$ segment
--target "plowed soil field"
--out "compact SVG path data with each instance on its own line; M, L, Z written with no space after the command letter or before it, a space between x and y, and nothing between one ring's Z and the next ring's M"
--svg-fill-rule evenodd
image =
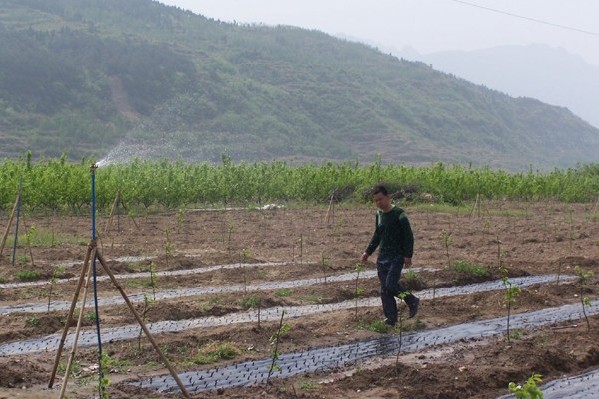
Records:
M97 248L127 296L139 295L131 303L144 322L210 320L208 324L151 335L176 372L213 369L254 360L272 359L275 342L280 355L377 339L383 336L400 336L508 315L505 289L435 298L436 289L535 275L555 275L551 282L523 287L510 309L511 315L568 304L582 304L581 297L596 301L599 291L599 219L592 204L528 203L498 202L471 209L446 208L433 205L404 205L416 236L413 270L405 269L401 280L416 294L423 293L418 316L408 320L406 307L401 305L402 323L395 329L383 327L380 301L364 307L365 299L378 297L379 286L372 262L356 275L358 257L371 239L375 209L371 205L304 208L211 210L201 209L136 216L114 215L110 223L107 216L97 217ZM523 382L534 373L541 374L544 382L599 368L599 316L592 315L536 328L512 330L509 337L505 334L434 345L404 354L400 349L385 355L377 355L343 367L325 367L285 378L270 377L269 382L245 387L220 387L190 392L192 398L495 398L508 393L508 382ZM4 311L0 318L0 346L76 330L76 319L65 329L69 305L78 289L78 283L90 241L91 221L89 216L28 216L20 224L21 233L30 230L31 250L21 235L13 266L11 238L14 222L0 261L0 306ZM163 393L138 386L140 381L170 374L146 335L134 333L131 338L102 342L102 352L109 356L104 371L110 383L106 391L111 398L184 398L181 392ZM0 398L58 398L72 345L66 344L58 363L58 373L51 390L48 386L58 348L0 356ZM76 350L66 390L68 399L98 397L98 345L83 345ZM271 308L290 309L306 306L353 302L357 305L281 319L289 329L276 339L281 320L254 316ZM121 302L99 306L100 330L124 325L141 330L130 308ZM96 331L91 287L82 318L82 331ZM99 278L96 285L98 298L122 297L112 281ZM9 310L24 304L50 305L50 310L25 311ZM594 273L581 286L581 278L565 279L577 270ZM9 214L0 215L0 233L7 229ZM98 277L107 276L103 264L96 262ZM205 287L201 294L184 292ZM67 303L66 308L53 308L59 302ZM159 295L179 289L165 298Z

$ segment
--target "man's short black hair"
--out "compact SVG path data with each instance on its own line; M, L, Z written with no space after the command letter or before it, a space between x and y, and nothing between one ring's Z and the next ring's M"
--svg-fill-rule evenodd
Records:
M389 194L389 192L387 186L384 184L377 184L372 190L372 195L374 195L380 193L384 195L384 196L388 196Z

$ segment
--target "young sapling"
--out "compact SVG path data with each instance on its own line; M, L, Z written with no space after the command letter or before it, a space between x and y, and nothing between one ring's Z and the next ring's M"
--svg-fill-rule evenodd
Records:
M591 328L590 322L586 312L586 307L591 305L589 298L584 296L584 290L587 283L589 279L593 277L593 271L586 272L582 271L582 269L578 266L575 267L575 272L578 278L579 288L579 295L581 302L584 318L585 316L587 327L589 332Z
M292 329L288 323L283 323L283 321L286 311L282 310L279 326L275 333L271 336L269 342L271 349L271 356L272 360L269 370L266 381L267 386L273 371L280 371L280 367L278 366L277 361L279 359L280 355L279 349L278 349L281 337L288 333Z
M508 270L503 267L502 271L504 275L502 279L503 283L506 288L504 299L507 309L507 328L506 330L508 345L511 341L510 328L510 324L511 310L512 306L515 302L521 291L520 287L513 285L509 279L508 274Z

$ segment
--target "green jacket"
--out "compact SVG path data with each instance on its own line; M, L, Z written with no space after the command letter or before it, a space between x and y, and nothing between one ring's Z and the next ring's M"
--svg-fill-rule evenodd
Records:
M403 209L394 206L390 211L386 212L378 210L376 214L374 234L365 252L370 256L379 247L379 257L383 256L386 257L399 255L410 258L413 256L414 238L412 230L408 218Z

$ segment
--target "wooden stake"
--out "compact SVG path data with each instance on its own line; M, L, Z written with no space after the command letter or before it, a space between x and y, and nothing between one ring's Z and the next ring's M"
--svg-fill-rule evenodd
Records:
M53 371L50 379L49 388L52 388L61 354L63 349L67 334L69 325L72 320L72 318L83 281L87 281L85 287L85 294L87 290L91 267L91 261L98 259L113 284L121 294L127 305L138 322L149 340L163 362L177 383L183 394L186 398L190 399L189 394L178 375L160 349L143 320L133 306L124 290L117 280L98 249L96 241L92 240L89 245L81 275L79 281L67 319L66 325L57 352ZM77 329L69 363L75 355L77 344L80 326L78 321ZM67 374L62 389L65 390L69 370L67 365ZM82 308L78 319L81 320L83 312ZM61 391L60 399L64 393ZM87 272L87 280L84 278ZM82 304L85 305L85 297Z
M20 192L19 192L16 199L6 230L2 240L2 244L0 247L0 256L1 256L9 233L17 208L21 198L21 196Z
M112 223L114 213L120 199L121 192L118 190L114 201L113 202L110 213L109 218L106 225L104 229L104 234L105 234L110 230Z
M53 387L54 381L59 363L62 352L66 339L70 324L73 318L73 316L76 306L81 288L85 280L86 274L89 268L91 255L93 250L92 243L89 243L84 263L78 283L78 285L74 293L73 299L68 313L63 332L56 355L53 370L50 379L48 387L51 388Z
M133 306L124 290L117 280L109 267L99 252L95 252L98 259L114 285L121 294L127 305L138 322L149 340L163 362L177 383L182 392L186 398L190 398L189 394L186 389L175 370L173 369L168 360L164 355L157 344L143 320Z
M115 211L120 203L124 210L128 213L128 210L123 201L122 198L121 190L119 189L113 203L107 224L104 229L105 236L110 229L112 225L113 218ZM129 217L133 222L138 231L139 230L139 226L136 221L134 217L130 215L128 215Z
M73 361L74 360L77 348L79 336L82 324L85 306L89 285L90 278L92 274L92 268L88 266L87 271L87 276L85 280L84 290L81 307L76 328L74 340L70 355L67 364L59 397L60 399L64 398L69 377Z
M31 266L34 267L35 267L34 259L32 249L31 244L28 239L26 244L29 252L29 253L31 261ZM22 219L23 227L25 231L26 237L28 234L28 230L27 226L25 222L25 215L23 211Z
M480 201L480 195L481 194L477 193L475 202L471 211L470 216L471 218L474 213L475 210L478 209L478 214L476 215L480 217L480 206L481 208Z
M327 224L329 224L331 219L331 214L334 223L334 204L335 192L334 190L330 197L329 205L326 216L325 220Z

